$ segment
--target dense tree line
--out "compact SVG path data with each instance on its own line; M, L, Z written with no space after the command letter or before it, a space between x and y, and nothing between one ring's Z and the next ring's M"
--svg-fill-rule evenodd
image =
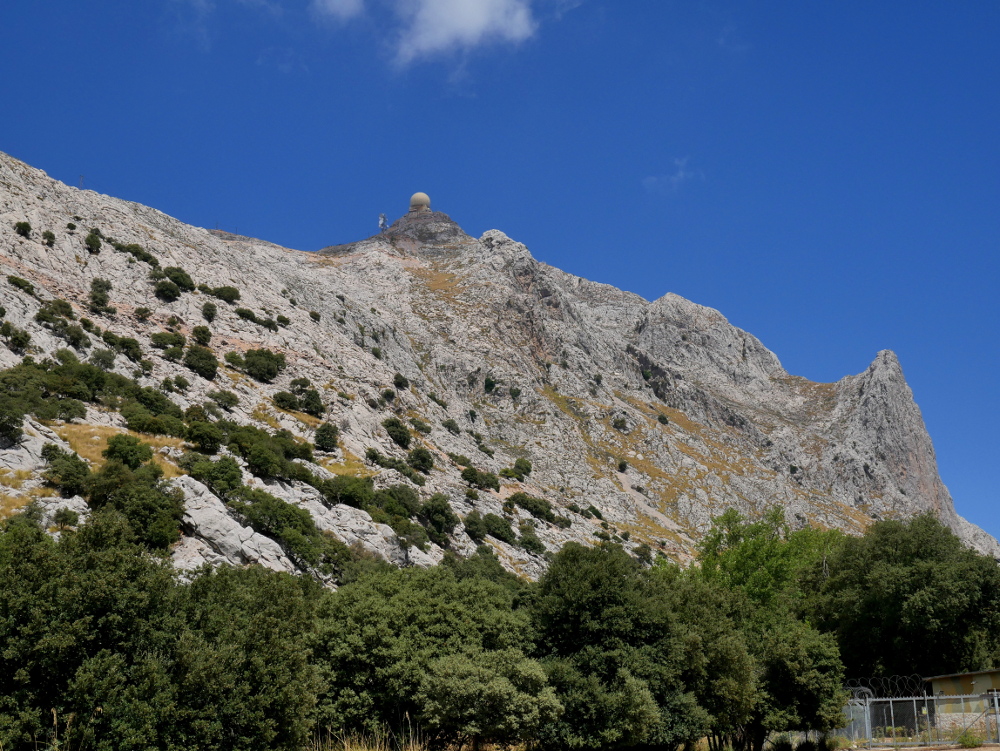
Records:
M100 484L109 500L94 502L91 520L54 538L42 530L31 508L0 526L0 737L4 749L30 748L59 739L79 749L299 749L312 734L418 729L430 745L498 743L557 749L675 749L706 735L712 747L758 751L769 733L791 729L829 730L839 723L845 675L956 671L997 664L1000 629L1000 577L996 562L965 549L950 532L930 517L876 524L861 538L812 530L790 533L778 512L750 522L731 512L720 517L701 545L699 565L682 569L661 559L649 568L615 544L564 546L537 584L507 573L486 546L466 560L450 555L436 568L400 570L355 552L340 561L342 587L329 592L309 577L292 577L255 568L203 570L185 580L171 570L160 541L130 504L153 509L153 520L173 508L149 468L141 444L120 439L110 448ZM115 496L124 476L133 490Z

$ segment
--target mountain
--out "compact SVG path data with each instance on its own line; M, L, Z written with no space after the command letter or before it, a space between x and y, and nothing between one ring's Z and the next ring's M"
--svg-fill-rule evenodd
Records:
M485 538L509 568L536 577L546 564L542 549L554 550L567 541L618 540L642 555L645 544L676 560L688 560L712 517L731 507L755 515L777 504L792 526L817 525L858 533L874 520L933 513L972 547L1000 558L998 541L958 516L937 471L933 447L895 354L882 350L864 373L818 384L785 372L776 356L717 312L669 293L653 301L536 262L526 247L494 229L473 239L445 214L423 209L403 215L382 235L313 252L290 250L265 241L186 225L154 209L64 185L7 155L0 155L0 274L25 280L34 289L0 282L0 300L10 326L30 333L29 354L38 361L67 346L66 336L36 316L47 300L68 300L73 318L88 317L101 331L138 342L139 349L106 365L144 386L162 389L182 410L210 401L209 392L230 391L239 398L227 419L312 441L322 420L339 427L339 447L298 462L319 478L370 475L376 488L410 485L424 500L440 492L457 516L496 514L542 546ZM172 553L178 565L255 562L290 571L296 568L281 541L255 530L245 517L180 469L185 447L180 437L150 439L172 484L185 494L184 535ZM87 513L82 498L58 498L43 484L41 446L50 441L92 459L127 420L110 406L90 404L85 416L67 423L27 418L23 442L0 449L4 503L13 509L34 497L48 515L62 505ZM443 554L438 544L412 545L378 513L331 501L306 481L254 478L241 458L245 482L309 512L319 530L400 564L429 565ZM222 366L210 382L150 340L154 333L193 336L195 326L209 326L215 357L265 348L284 356L287 367L269 383L249 377L246 368ZM427 475L413 471L383 423L393 416L409 427L411 447L426 447L434 461ZM275 393L296 391L292 380L304 378L319 392L324 409L318 416L277 406ZM182 270L196 287L167 302L154 291L166 268ZM459 523L445 543L462 554L476 545ZM91 292L94 279L110 282L109 302L95 312ZM488 479L474 493L461 471L469 462ZM15 366L25 354L0 345L0 369ZM93 340L75 351L83 360L105 345ZM238 290L240 300L228 303L216 296L226 286ZM202 310L208 301L219 311L209 324ZM497 493L486 472L501 477Z

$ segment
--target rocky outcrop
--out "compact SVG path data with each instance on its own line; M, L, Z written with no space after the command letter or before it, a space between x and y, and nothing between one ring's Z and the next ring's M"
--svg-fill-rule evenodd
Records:
M184 409L221 386L240 397L231 419L289 431L310 441L317 421L276 408L271 397L300 376L320 387L329 420L341 428L341 449L318 460L333 472L373 474L377 488L407 479L361 461L369 447L396 458L406 457L380 425L390 413L425 424L413 441L430 449L436 462L419 494L442 493L462 519L474 510L504 516L516 530L532 516L503 502L516 491L546 498L570 527L537 522L537 536L550 551L570 540L590 542L609 536L634 549L642 543L685 561L713 516L732 506L752 515L779 504L792 525L818 524L860 533L873 520L933 512L975 548L1000 556L998 542L959 517L937 472L932 444L895 355L881 351L866 372L824 385L791 375L755 337L731 325L721 313L668 293L652 303L630 293L564 273L534 259L526 247L494 229L474 239L440 211L408 213L380 235L306 254L259 240L187 226L153 209L63 185L17 161L0 154L0 275L17 275L34 284L34 297L0 283L7 321L30 332L36 358L67 345L33 320L42 301L60 296L110 332L138 339L153 369L136 377L148 387L183 373L192 386L170 396ZM195 291L167 304L155 297L147 265L105 243L99 254L88 253L82 240L91 226L121 243L137 243L207 287L236 286L242 294L238 305L287 322L273 331L240 317L220 300L211 345L217 356L263 346L284 353L290 365L272 385L260 384L226 367L209 383L149 346L150 334L169 325L185 334L201 323L205 295ZM241 526L218 499L190 478L180 478L188 503L184 539L174 555L181 565L258 562L283 571L293 566L275 543ZM406 550L387 527L356 508L324 505L310 488L276 484L267 490L310 511L320 529L401 565L426 565L440 558L441 549ZM521 457L534 468L524 482L504 478L500 491L482 490L472 499L451 455L468 457L481 470L499 473ZM487 537L508 567L534 577L544 568L544 557ZM86 313L88 290L94 277L111 281L114 316ZM398 371L410 381L390 402L381 397ZM461 553L475 546L459 527L449 544ZM15 364L21 357L0 345L0 367ZM131 377L135 366L119 356L114 369ZM17 221L31 222L31 238L13 232ZM39 468L28 449L17 465ZM40 240L44 229L56 234L51 248ZM115 420L109 413L91 413L86 420ZM153 311L145 322L134 315L141 306Z

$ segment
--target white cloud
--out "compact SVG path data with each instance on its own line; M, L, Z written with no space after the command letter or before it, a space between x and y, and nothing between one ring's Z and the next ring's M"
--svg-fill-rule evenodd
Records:
M466 51L478 46L496 43L517 43L530 38L538 27L531 8L531 0L311 0L310 9L316 17L345 23L363 15L370 8L375 14L388 5L394 20L389 22L390 30L389 36L393 38L397 64L406 65L420 58L456 51ZM580 0L557 0L561 8L563 3L572 4ZM241 0L248 3L256 0Z
M418 58L458 50L465 50L482 45L501 42L518 43L530 38L537 28L528 0L397 0L396 9L404 24L397 46L397 61L405 65Z
M329 18L341 22L346 22L362 14L364 10L364 0L313 0L311 6L313 12L324 18Z
M664 194L677 192L684 183L696 178L704 179L703 172L688 168L689 157L674 159L674 172L667 174L652 175L643 178L642 184L646 192Z

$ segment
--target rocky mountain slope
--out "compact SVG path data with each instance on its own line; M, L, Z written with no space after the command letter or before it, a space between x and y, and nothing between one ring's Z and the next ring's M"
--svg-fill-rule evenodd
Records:
M167 394L182 410L211 400L208 393L227 389L239 398L227 418L311 440L323 420L339 427L339 447L305 462L316 477L372 476L376 487L410 483L419 473L399 471L408 456L382 425L392 415L413 426L411 444L429 449L434 465L415 488L423 499L442 493L457 516L494 513L521 531L521 543L485 537L510 568L535 577L546 563L539 546L522 544L529 525L548 551L569 540L616 539L643 555L644 545L684 561L713 516L732 506L752 515L779 504L792 525L814 524L858 532L873 520L933 512L973 547L1000 557L998 542L957 515L937 472L933 447L895 354L881 351L865 372L826 385L790 375L758 340L728 323L720 313L670 294L653 301L565 273L535 260L523 245L494 230L472 239L442 212L407 213L382 235L308 254L263 241L189 226L148 207L69 187L6 155L0 154L0 299L10 325L31 334L25 353L0 345L0 368L52 356L68 342L35 317L46 301L61 298L102 330L138 340L141 350L107 365L147 387L181 376L190 384ZM286 571L296 568L279 542L251 529L240 515L177 465L187 448L180 438L141 436L159 448L158 460L185 497L184 535L172 553L178 565L257 562ZM108 437L126 428L120 413L92 404L85 417L68 422L28 419L21 444L0 447L0 491L8 512L34 498L50 513L63 505L87 512L82 498L60 498L43 484L41 446L50 441L97 462ZM310 512L319 529L402 565L432 563L443 554L439 545L409 546L363 509L331 502L307 483L253 477L242 460L245 481ZM219 359L263 347L284 355L288 366L269 384L225 364L210 382L150 343L153 333L181 333L188 339L200 324L211 327L210 348ZM134 247L154 255L160 269L179 266L200 287L169 302L155 292L155 269ZM274 395L307 378L322 396L322 412L313 415L277 406ZM499 488L471 491L461 465L502 476ZM108 280L110 312L94 312L91 293L93 279ZM504 502L517 492L550 502L552 513L530 513L531 502ZM461 553L477 545L459 524L446 543ZM211 295L220 287L238 288L240 298L231 305ZM75 350L82 361L104 344L94 341ZM208 324L202 309L209 300L218 305L218 315ZM518 458L531 462L530 474L510 472ZM104 240L96 253L86 242L94 228ZM10 275L31 283L33 294L4 280ZM390 468L372 463L373 448Z

